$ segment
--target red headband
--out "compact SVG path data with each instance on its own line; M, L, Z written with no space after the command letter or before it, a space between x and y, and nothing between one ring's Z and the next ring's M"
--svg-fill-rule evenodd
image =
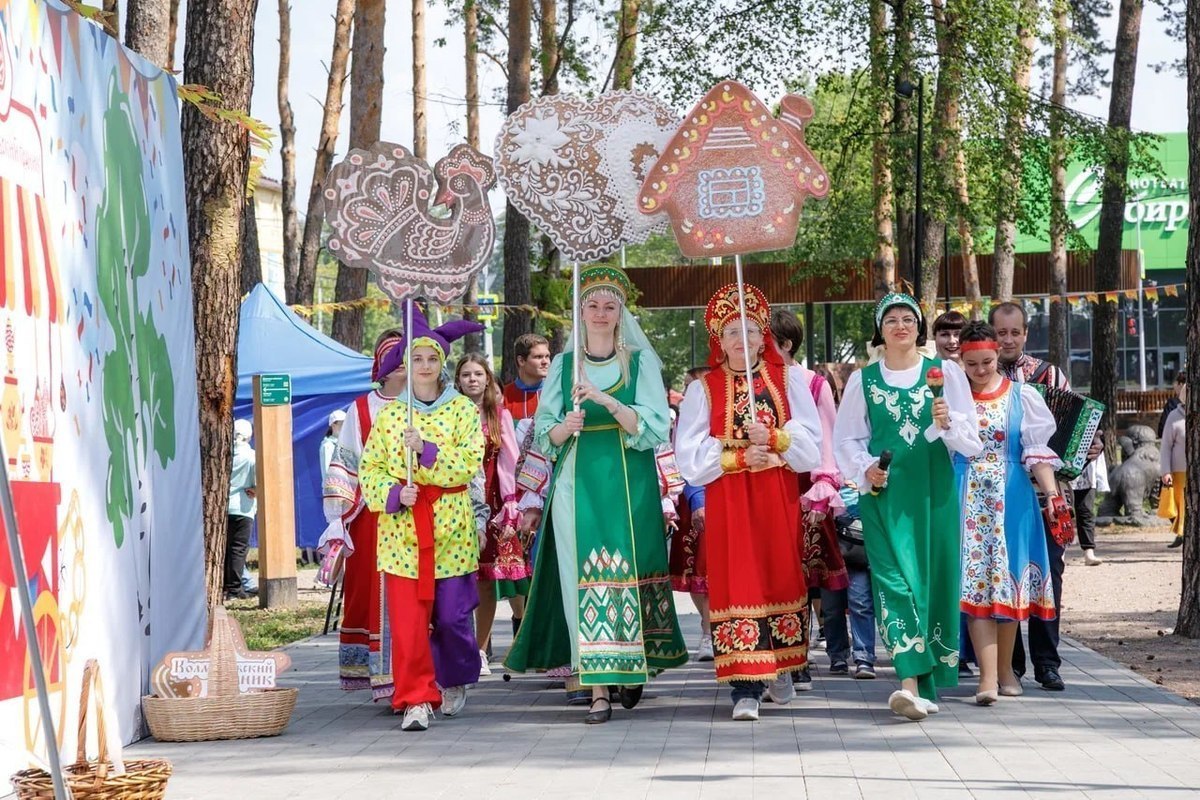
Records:
M963 353L978 350L987 350L998 351L999 347L997 342L990 340L979 340L960 344L960 353Z

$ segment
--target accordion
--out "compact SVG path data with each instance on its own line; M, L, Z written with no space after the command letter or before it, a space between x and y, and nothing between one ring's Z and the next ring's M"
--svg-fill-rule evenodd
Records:
M1026 384L1042 394L1056 423L1056 430L1048 445L1061 459L1064 466L1056 473L1066 480L1073 480L1081 474L1087 465L1087 456L1097 433L1105 410L1104 405L1092 399L1067 390L1050 387L1040 384Z

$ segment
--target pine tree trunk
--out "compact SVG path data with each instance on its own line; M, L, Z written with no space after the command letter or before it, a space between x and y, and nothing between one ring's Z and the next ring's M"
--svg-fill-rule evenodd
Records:
M618 24L618 46L613 71L613 89L632 90L637 47L638 19L642 0L621 0Z
M1015 261L1016 220L1019 210L1021 194L1022 156L1028 110L1028 99L1033 51L1035 43L1037 10L1035 0L1017 0L1019 16L1017 31L1018 46L1014 51L1010 90L1005 98L1007 117L1005 128L1005 143L1006 153L1001 171L997 197L996 235L993 254L992 299L996 301L1010 301L1012 297Z
M542 83L541 92L542 96L557 94L559 90L557 77L559 53L557 24L557 0L539 0L539 65Z
M530 99L531 55L531 22L532 12L530 0L510 0L508 7L508 63L507 110L510 114ZM510 202L506 206L503 252L505 271L505 303L509 305L528 305L531 301L529 246L530 224ZM514 310L505 316L503 343L503 364L502 379L507 382L516 376L515 358L508 357L514 350L516 339L532 330L532 316L527 312Z
M1066 239L1070 222L1066 210L1066 163L1068 155L1068 144L1064 135L1064 111L1066 100L1068 57L1068 0L1054 0L1053 41L1054 45L1049 133L1049 169L1051 185L1050 242L1051 277L1049 292L1051 296L1061 298L1051 302L1049 321L1049 360L1069 376L1070 368L1067 290L1067 260Z
M915 255L914 173L916 142L916 98L902 98L886 81L881 88L893 98L892 118L894 122L893 149L893 188L895 207L895 237L897 282L915 285L914 259ZM907 81L915 86L918 82L914 66L913 41L916 9L914 0L892 0L894 43L893 70L896 83Z
M542 96L557 94L559 90L558 79L559 46L557 12L557 0L539 0L540 71L542 78ZM542 235L540 239L541 263L547 280L554 281L562 278L562 262L561 255L549 236ZM543 332L547 337L551 353L556 354L562 350L566 337L565 325L543 320ZM618 64L621 58L621 48L619 44L617 58ZM629 0L622 0L623 11ZM630 80L632 80L632 65L629 65ZM628 88L617 85L615 89Z
M467 144L477 150L480 148L479 113L478 48L478 15L477 0L466 0L464 10L465 66L466 120ZM490 335L490 330L483 333L470 333L465 338L466 352L483 351L483 336ZM478 281L472 280L464 294L464 303L468 306L472 306L478 302ZM464 311L464 319L477 320L478 315L471 309Z
M1120 259L1122 246L1131 113L1135 80L1143 0L1121 0L1118 18L1107 135L1111 138L1104 175L1097 245L1095 256L1097 293L1120 289ZM1103 426L1106 434L1107 454L1111 463L1116 462L1117 448L1114 411L1118 386L1117 305L1103 300L1095 306L1093 317L1093 359L1091 395L1107 408Z
M118 41L120 41L120 11L118 0L103 0L102 7L104 14L102 20L102 26L106 33Z
M255 288L262 280L262 267L256 213L256 204L252 195L247 195L242 216L242 255L239 285L239 296L243 297Z
M325 178L331 169L337 141L350 48L350 33L355 4L354 0L338 0L335 18L335 28L327 91L323 108L322 128L314 163L295 285L287 298L288 304L312 304L315 285L317 260L322 246L321 237L323 222L321 195Z
M880 299L895 287L896 275L893 222L894 200L892 189L891 144L886 136L875 136L872 142L873 214L875 230L875 242L872 264L875 298ZM887 17L885 0L870 0L869 48L872 90L876 93L876 115L880 121L887 119L892 112L890 100L894 92L891 87L886 36Z
M385 83L384 66L385 0L358 0L354 14L353 37L353 62L350 78L350 148L368 148L379 140L381 135L382 101ZM356 307L334 312L331 333L334 339L357 352L364 348L365 308ZM339 263L335 287L335 301L340 303L357 301L367 296L370 274L366 269L346 266Z
M972 227L969 217L964 212L958 215L958 227L964 282L965 301L970 305L969 315L971 319L977 320L982 318L982 295ZM964 210L969 208L970 202L969 196L965 153L960 141L955 160L955 189L958 196L959 208Z
M236 347L239 307L239 280L242 258L241 230L248 170L249 135L234 123L209 120L190 104L182 105L182 138L193 292L201 464L201 484L205 550L205 582L210 609L221 600L230 471L233 406L237 384ZM248 113L252 91L254 18L258 0L192 0L188 7L184 61L184 82L205 85L221 95L227 107Z
M412 42L413 116L414 144L413 153L418 158L428 161L426 56L425 37L425 22L426 0L411 0Z
M936 316L936 312L944 251L947 222L943 219L930 219L927 215L924 220L924 242L922 254L922 265L921 294L918 300L927 319L932 320Z
M1188 396L1186 412L1186 450L1188 467L1185 492L1185 527L1182 560L1182 589L1175 633L1192 639L1200 638L1200 456L1200 425L1191 422L1200 418L1200 312L1195 301L1188 303ZM1187 101L1189 154L1188 163L1190 204L1192 209L1200 208L1200 7L1190 2L1186 12L1185 31L1187 58ZM1186 262L1187 281L1191 293L1200 285L1200 226L1189 226Z
M282 171L281 182L281 211L283 219L283 262L285 281L285 294L294 293L299 269L300 230L296 207L296 158L295 141L296 131L294 117L289 97L291 39L290 0L278 0L279 32L279 57L277 81L277 101L280 118L280 150Z
M142 55L157 66L164 67L169 63L170 29L170 0L128 0L126 10L125 45Z
M467 144L477 150L480 149L479 95L478 62L478 13L477 0L467 0L464 12L465 44L465 81L467 112Z
M946 0L933 0L932 4L938 61L937 81L934 101L931 149L927 182L934 191L925 193L924 214L926 227L921 269L922 296L919 300L927 317L935 317L947 226L956 209L956 152L960 149L959 118L963 56L958 29L959 23L955 9L947 7Z
M946 0L934 0L933 6L939 65L934 131L935 145L932 161L939 176L938 191L944 199L946 224L955 216L961 244L966 299L972 308L972 316L978 317L981 309L979 278L972 231L969 216L970 200L965 154L962 144L960 110L965 54L963 50L961 24L955 4ZM943 238L937 245L940 251L944 244ZM949 287L943 287L943 293L949 295Z
M180 0L169 0L168 41L168 57L166 70L173 73L176 69L176 55L178 22L179 16Z

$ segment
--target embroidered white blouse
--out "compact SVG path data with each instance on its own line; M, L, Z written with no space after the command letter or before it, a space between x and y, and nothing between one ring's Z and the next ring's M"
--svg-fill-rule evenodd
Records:
M867 401L862 383L862 373L859 369L850 375L843 396L833 431L835 454L838 465L847 480L853 480L861 489L867 485L865 471L879 459L868 451L872 431L868 415ZM943 361L941 366L944 377L943 395L950 408L950 429L944 430L932 423L923 433L928 442L941 438L949 449L968 457L979 454L982 450L975 405L965 373L953 362ZM880 362L883 381L895 389L909 389L918 383L926 363L922 361L906 370L892 370Z

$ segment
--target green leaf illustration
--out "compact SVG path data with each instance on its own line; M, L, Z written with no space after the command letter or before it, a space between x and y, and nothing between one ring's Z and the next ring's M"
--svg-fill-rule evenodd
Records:
M112 524L117 547L122 546L130 519L135 513L135 495L151 447L163 468L176 456L174 423L174 381L166 338L157 330L152 309L142 312L138 284L150 271L150 218L143 178L142 153L137 141L129 95L121 91L116 71L109 78L109 103L103 118L105 190L96 221L97 264L97 288L101 307L112 330L112 349L103 354L103 416L105 437L109 450L106 484L107 516Z

